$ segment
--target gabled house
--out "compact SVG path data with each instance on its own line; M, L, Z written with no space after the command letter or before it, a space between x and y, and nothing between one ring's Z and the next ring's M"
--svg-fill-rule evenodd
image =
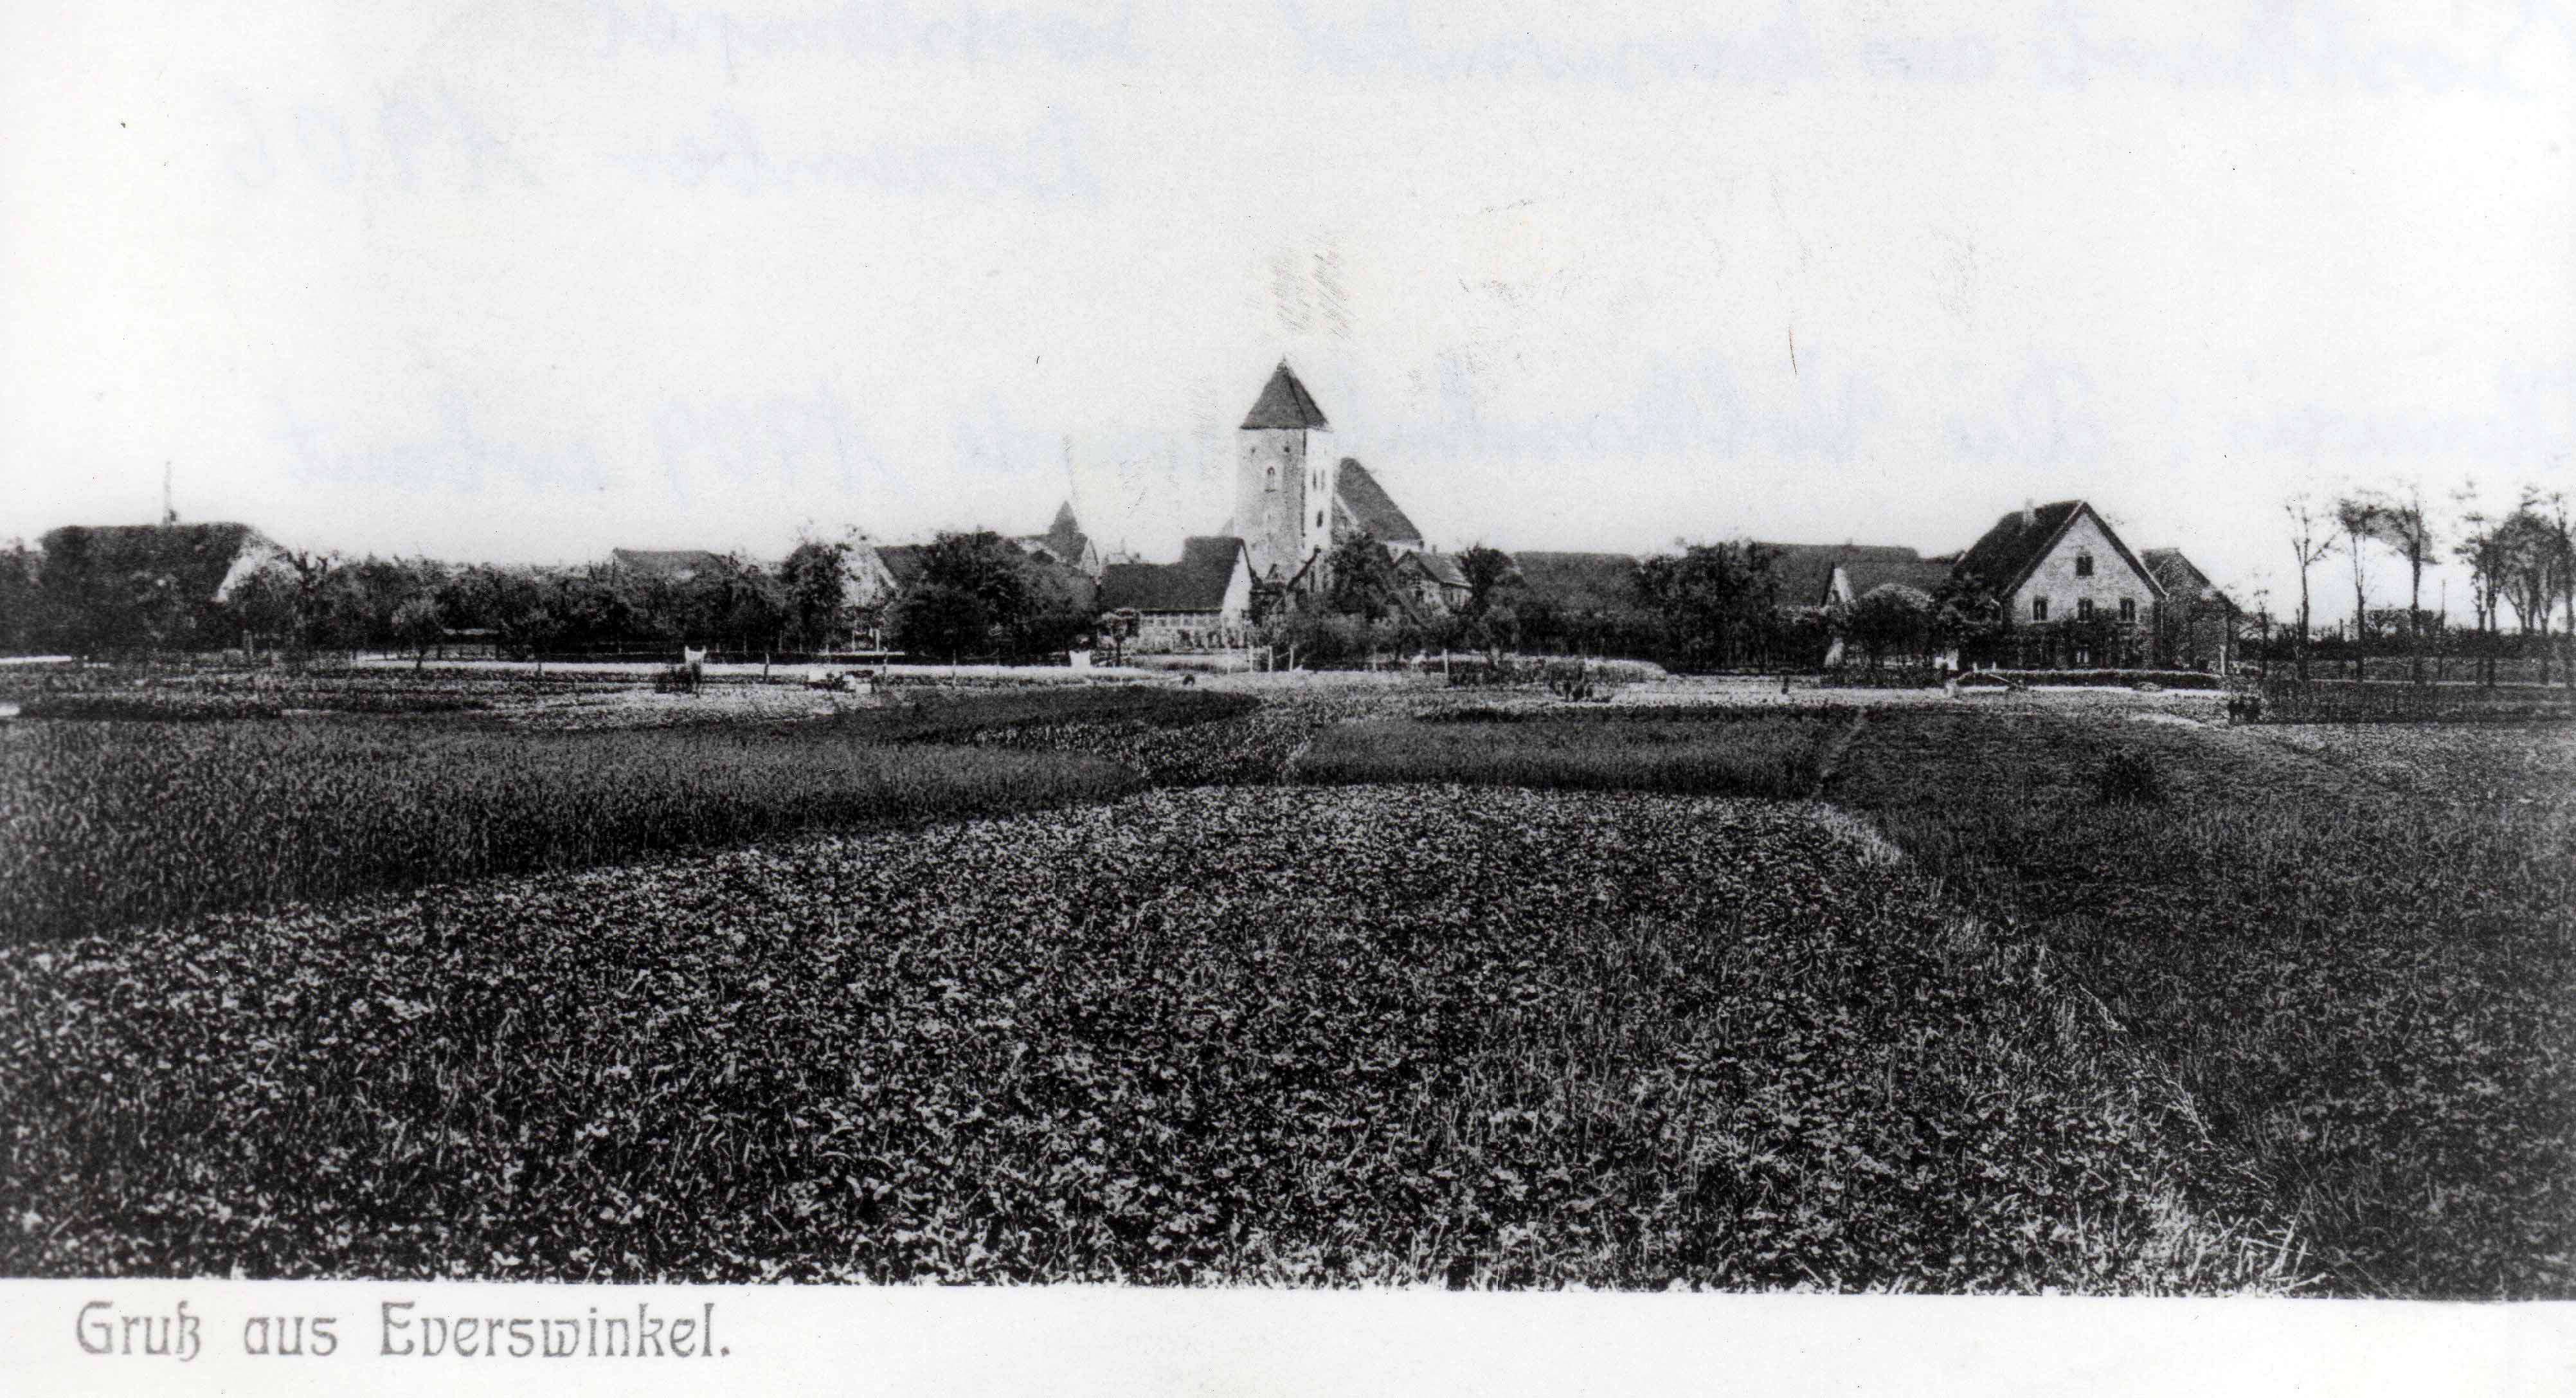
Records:
M2198 669L2224 674L2232 670L2241 611L2231 598L2177 548L2148 549L2140 556L2148 571L2154 576L2165 594L2157 609L2154 643L2157 665Z
M1984 588L1998 602L2006 634L1994 657L2016 665L2123 666L2143 661L2156 607L2166 596L2162 584L2087 501L2070 500L2025 507L2002 517L1959 558L1954 576Z
M1133 643L1139 650L1156 651L1242 644L1252 611L1254 576L1245 540L1232 536L1200 536L1185 540L1181 561L1168 564L1114 563L1103 566L1096 603L1107 621L1134 624Z

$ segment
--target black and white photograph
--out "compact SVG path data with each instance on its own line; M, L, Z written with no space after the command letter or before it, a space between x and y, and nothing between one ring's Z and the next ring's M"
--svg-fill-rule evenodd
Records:
M1670 1391L1717 1377L1616 1367L1622 1347L1829 1344L1738 1389L2554 1392L2576 1380L2576 12L2552 3L1439 5L1420 0L566 0L378 6L41 2L0 15L0 1360L63 1392L843 1385L882 1391ZM883 1355L949 1330L1065 1347L1064 1387L972 1344L897 1372L802 1338L864 1313ZM2233 1333L2305 1348L2229 1367Z

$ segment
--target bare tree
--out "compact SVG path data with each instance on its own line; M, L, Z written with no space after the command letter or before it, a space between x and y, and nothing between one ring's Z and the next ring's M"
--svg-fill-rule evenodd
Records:
M2409 665L2410 681L2420 684L2424 681L2422 634L2421 584L2423 572L2438 548L2435 526L2426 509L2420 484L2409 481L2401 494L2372 502L2369 523L2374 538L2406 561L2410 570L2410 604L2408 614Z
M2559 576L2564 566L2555 530L2544 510L2545 498L2535 490L2526 490L2514 513L2497 525L2504 562L2504 596L2519 617L2528 647L2535 641L2540 660L2540 682L2549 683L2552 666L2550 643L2553 614L2560 593Z
M2496 682L2495 650L2499 607L2512 569L2511 544L2501 521L2492 519L2476 508L2474 484L2454 494L2461 507L2460 534L2453 546L2453 556L2469 569L2473 612L2481 643L2478 666L2481 683L2492 688Z
M2333 539L2320 537L2319 531L2323 523L2308 496L2296 495L2284 504L2291 526L2290 538L2298 568L2300 586L2298 620L2295 653L2298 679L2304 683L2308 677L2311 612L2310 572L2315 565L2331 555L2337 546Z
M2365 585L2365 561L2362 544L2376 534L2382 506L2377 497L2368 491L2356 491L2337 500L2334 506L2334 522L2343 535L2351 567L2355 599L2352 630L2356 642L2368 639L2369 625Z

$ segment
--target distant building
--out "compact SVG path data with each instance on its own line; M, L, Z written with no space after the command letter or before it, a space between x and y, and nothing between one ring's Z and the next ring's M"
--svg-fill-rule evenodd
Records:
M694 549L618 549L611 549L610 565L613 572L635 577L681 583L716 574L727 565L724 556L711 551Z
M2241 611L2232 599L2177 548L2147 549L2140 557L2163 591L2157 614L2154 642L2157 664L2226 674L2234 668Z
M1099 584L1098 605L1106 617L1134 624L1133 645L1142 650L1159 651L1213 648L1243 643L1245 626L1253 619L1254 578L1249 551L1242 539L1230 536L1202 536L1185 540L1181 561L1169 564L1115 563L1105 565Z
M2147 658L2155 607L2165 598L2162 584L2086 501L2072 500L2026 506L1999 519L1957 562L1955 574L1984 588L1999 603L2006 633L1991 658L2012 665L2095 667L2140 664Z

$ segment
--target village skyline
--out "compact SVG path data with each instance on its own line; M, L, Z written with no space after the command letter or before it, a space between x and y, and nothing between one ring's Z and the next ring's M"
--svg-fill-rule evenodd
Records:
M2576 157L2554 124L2576 37L2512 10L2322 18L2293 7L2204 24L2062 6L1933 8L1890 19L1776 8L1692 18L1639 10L1440 19L1405 5L999 14L960 38L792 3L646 17L613 3L471 27L423 15L193 15L120 29L115 10L50 22L97 59L0 95L15 140L0 156L0 285L13 334L0 340L0 538L158 518L166 465L182 519L237 520L310 548L507 563L575 563L620 547L708 547L774 557L807 529L917 539L945 527L1031 531L1067 496L1106 546L1160 559L1223 522L1242 387L1287 357L1334 410L1336 441L1403 493L1440 546L1654 552L1683 539L1863 540L1950 552L2023 500L2087 499L2140 537L2197 539L2195 558L2238 595L2294 589L2281 500L2417 481L2437 507L2472 479L2488 512L2569 473L2576 426L2576 290L2559 232L2576 221ZM2372 592L2392 596L2399 569L2374 558Z

